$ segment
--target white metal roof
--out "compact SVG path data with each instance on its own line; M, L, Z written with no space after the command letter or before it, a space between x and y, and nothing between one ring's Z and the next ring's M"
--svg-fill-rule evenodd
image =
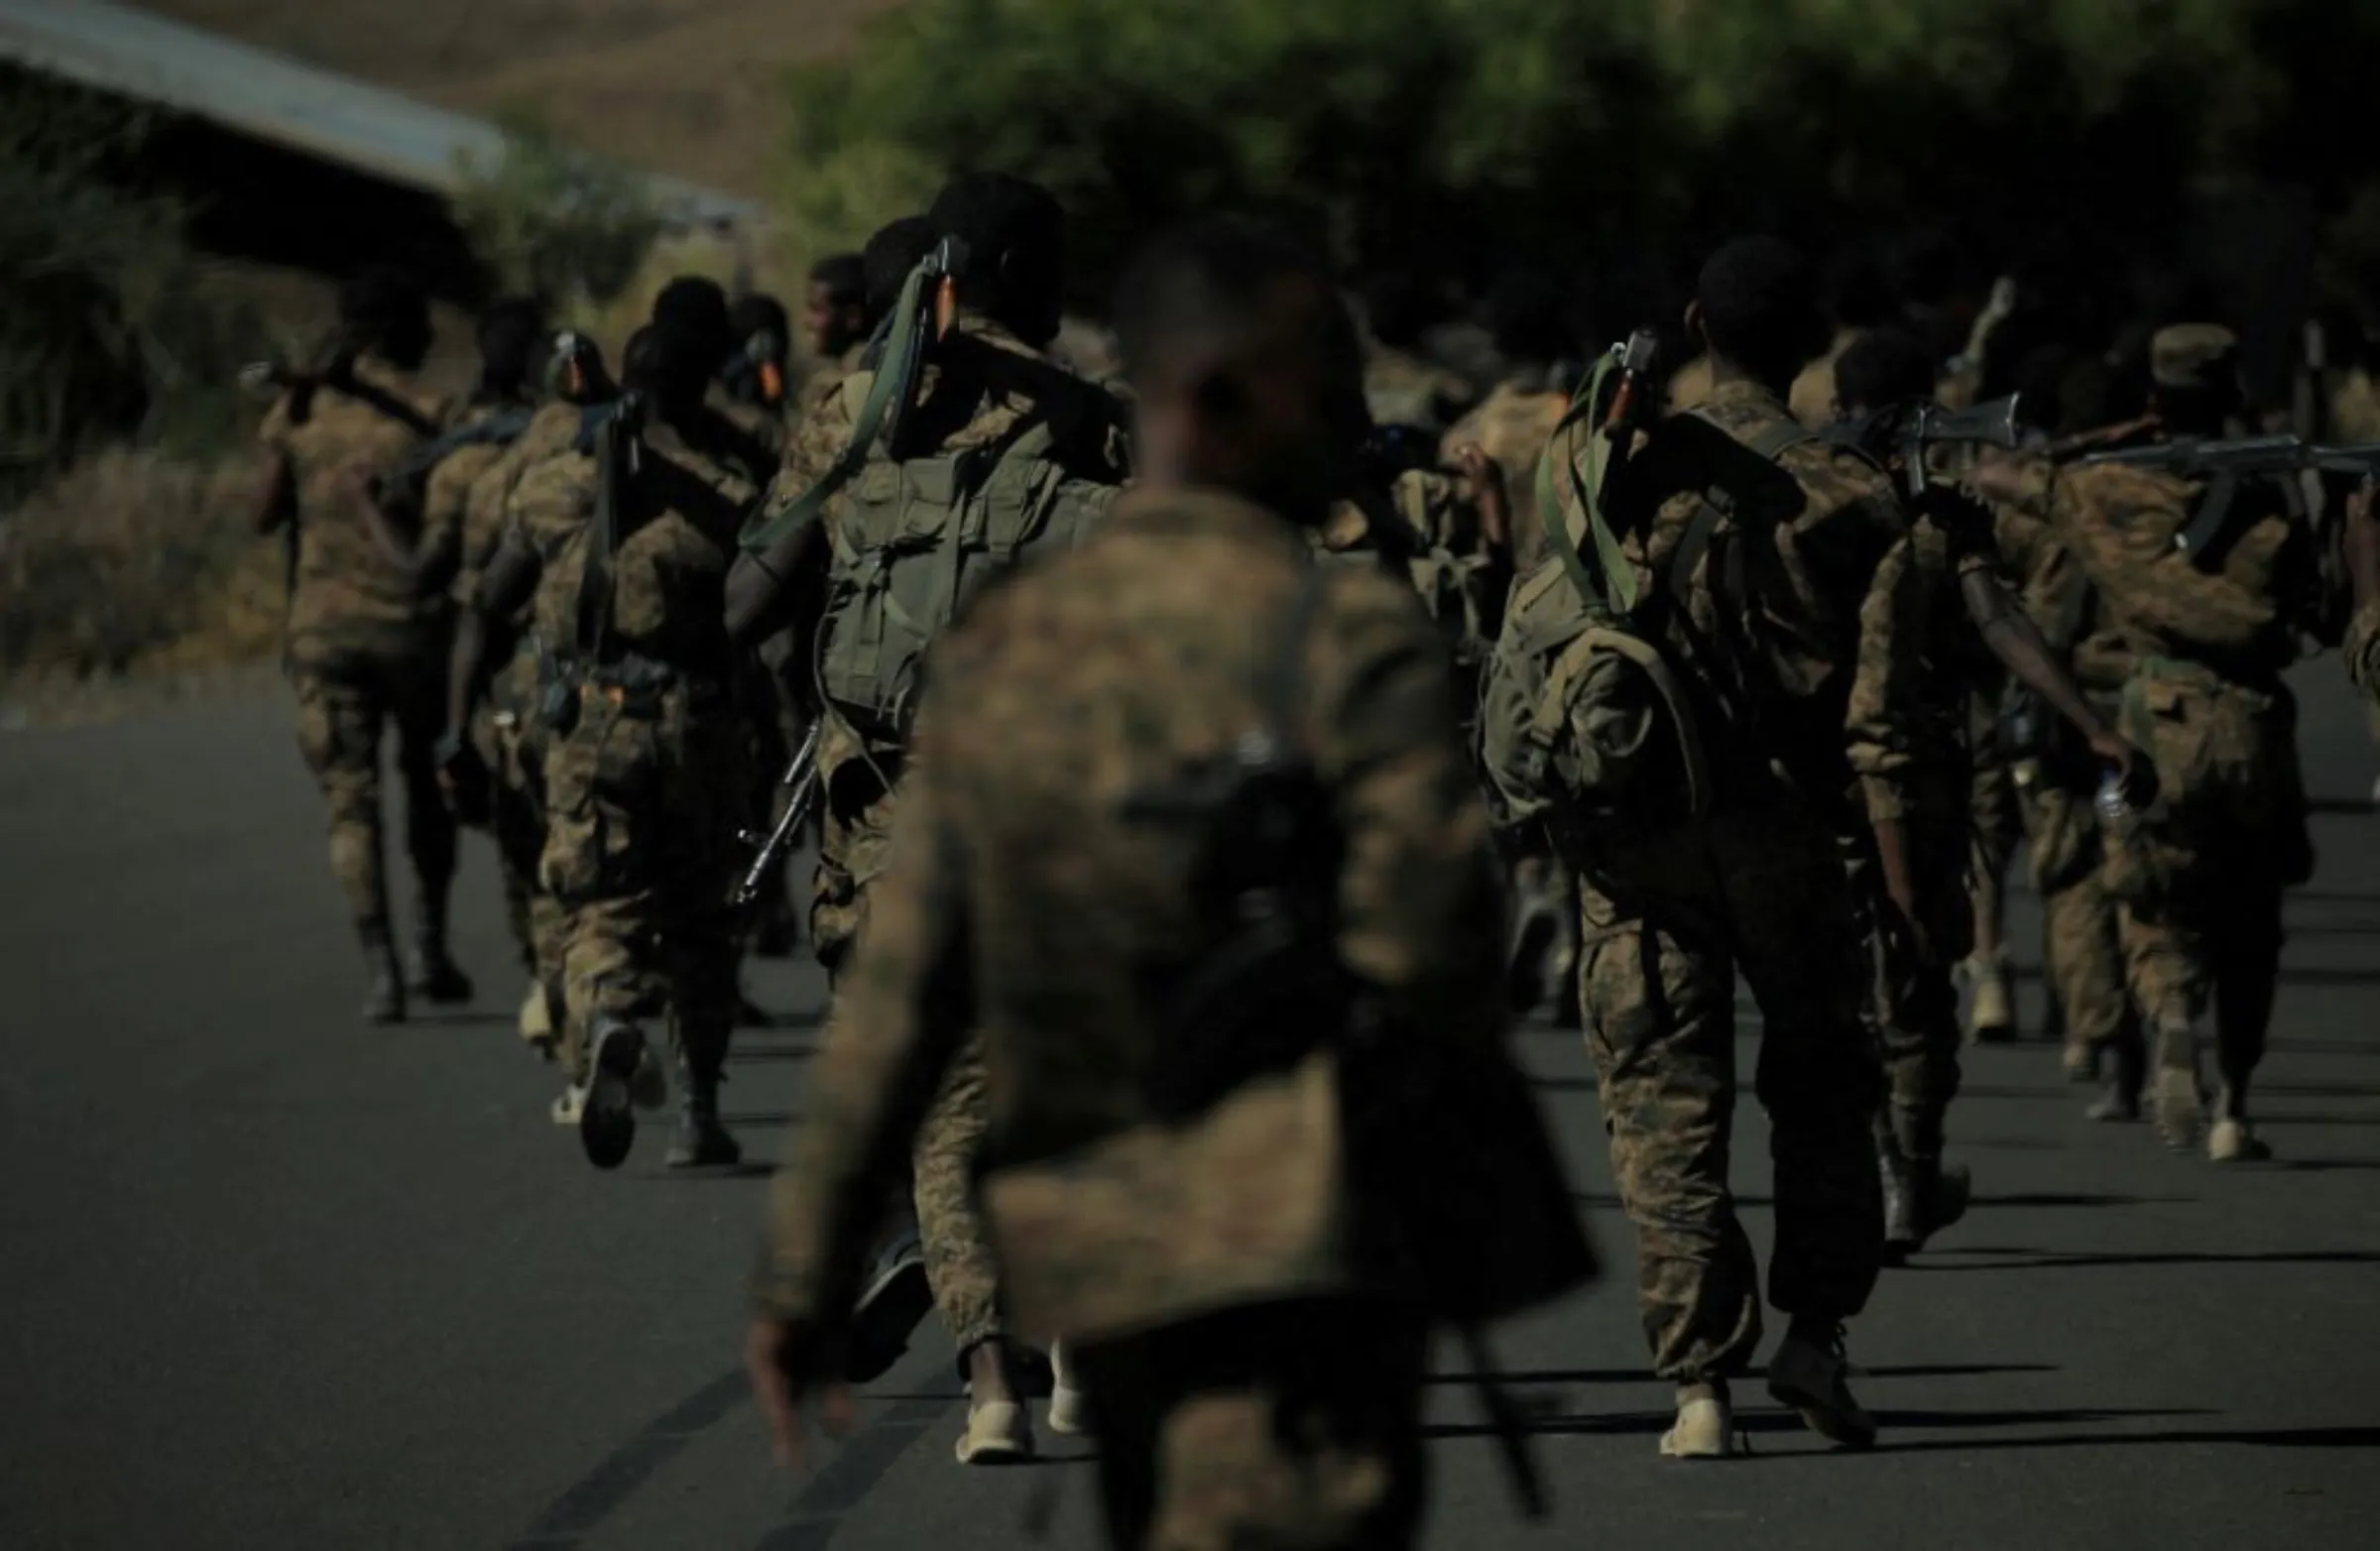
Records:
M495 126L134 9L92 0L0 0L0 59L93 87L169 107L391 180L441 194L456 190L465 157L485 162L500 154L504 138ZM673 179L654 177L647 180L657 205L674 222L686 225L750 222L760 210L746 201Z

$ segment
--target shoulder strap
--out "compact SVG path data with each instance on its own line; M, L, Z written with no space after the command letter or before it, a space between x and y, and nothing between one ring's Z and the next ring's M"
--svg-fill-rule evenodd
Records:
M1611 451L1592 421L1607 382L1619 366L1607 355L1597 363L1556 427L1539 465L1539 507L1546 535L1580 594L1591 609L1622 616L1632 611L1638 598L1635 574L1602 509L1602 493ZM1596 564L1591 568L1557 502L1554 485L1557 458L1568 477L1596 553ZM1588 439L1583 453L1572 448L1571 437L1583 426ZM1593 468L1581 470L1582 456Z
M623 489L638 463L633 408L624 400L616 413L606 415L592 425L593 455L598 469L595 500L586 539L576 601L576 645L584 656L598 658L606 647L612 619L611 558L620 539Z
M1671 596L1682 604L1689 594L1693 577L1711 544L1721 522L1734 514L1735 504L1731 495L1723 488L1707 491L1672 555L1666 578ZM1765 461L1776 464L1788 450L1823 439L1790 418L1783 418L1742 439L1747 448ZM1686 412L1724 431L1715 418L1700 407Z

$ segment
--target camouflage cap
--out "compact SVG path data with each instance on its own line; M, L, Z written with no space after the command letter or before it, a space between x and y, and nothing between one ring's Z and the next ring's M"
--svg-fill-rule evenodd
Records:
M2237 337L2229 328L2213 323L2188 323L2169 326L2158 331L2151 341L2151 378L2158 387L2217 392L2236 391L2238 386Z

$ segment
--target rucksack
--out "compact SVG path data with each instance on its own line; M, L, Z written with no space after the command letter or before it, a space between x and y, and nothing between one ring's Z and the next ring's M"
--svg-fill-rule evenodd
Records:
M818 649L818 685L824 697L859 733L873 741L903 745L926 652L975 590L1038 550L1070 548L1106 511L1105 489L1071 479L1059 457L1062 426L1053 423L1045 402L996 443L865 465L848 484L845 508L829 530L832 555Z

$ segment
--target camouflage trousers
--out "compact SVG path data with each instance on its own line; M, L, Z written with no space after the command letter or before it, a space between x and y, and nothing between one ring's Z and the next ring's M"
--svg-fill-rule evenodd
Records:
M1872 1131L1880 1089L1876 1043L1861 1016L1868 986L1860 923L1834 837L1814 813L1783 798L1673 830L1636 832L1577 859L1581 877L1582 1002L1620 1197L1639 1239L1639 1309L1659 1375L1681 1381L1741 1372L1761 1337L1757 1267L1728 1187L1736 1080L1734 982L1740 971L1764 1015L1754 1088L1770 1116L1776 1225L1769 1301L1788 1315L1840 1321L1860 1311L1875 1283L1881 1255L1881 1188Z
M1904 819L1921 924L1931 942L1932 957L1921 958L1870 922L1866 943L1873 974L1867 1013L1882 1057L1887 1103L1878 1128L1912 1163L1939 1159L1943 1151L1948 1111L1962 1084L1962 1033L1954 966L1971 951L1974 919L1969 870L1974 845L1966 807L1951 802L1947 791L1939 803L1917 805ZM1849 850L1849 876L1854 896L1869 911L1884 896L1879 871L1870 846L1863 840Z
M1124 1551L1398 1551L1416 1543L1425 1502L1426 1473L1419 1423L1426 1343L1422 1326L1400 1312L1351 1300L1317 1300L1233 1310L1084 1350L1077 1359L1099 1438L1102 1495L1110 1545Z
M2138 1038L2122 953L2117 904L2104 886L2097 824L2087 795L2049 783L2035 788L2025 801L2025 824L2032 848L2032 878L2043 903L2045 971L2049 992L2062 1010L2068 1057L2080 1066L2101 1049L2114 1048Z
M507 918L525 969L543 996L552 1026L559 1029L566 1021L563 970L564 911L540 879L546 837L543 754L546 731L536 718L536 666L535 656L523 653L499 674L492 692L483 748L496 781L490 819L507 905Z
M737 837L747 791L744 734L728 697L676 687L628 709L589 686L574 730L546 742L543 765L546 822L539 881L560 911L559 956L563 1014L559 1053L573 1080L583 1080L587 1035L596 1018L665 1023L690 1076L716 1078L726 1055L738 1007L736 923L730 897L738 861Z
M1973 695L1968 730L1972 758L1969 787L1967 885L1973 933L1998 943L2005 915L2006 876L2023 826L2012 763L1999 744L1997 695Z
M435 777L434 747L443 725L443 667L433 651L391 656L348 656L329 662L293 665L298 746L328 804L329 856L360 939L372 949L390 942L390 911L383 839L382 753L384 734L395 728L398 767L406 794L406 844L416 877L419 928L442 934L457 851L457 831Z
M2121 906L2119 930L2129 987L2162 1067L2194 1067L2210 1020L2219 1075L2239 1100L2265 1050L2280 969L2283 893L2310 876L2313 865L2305 793L2296 748L2294 706L2285 695L2220 682L2209 675L2142 673L2127 694L2134 737L2155 759L2162 791L2159 803L2130 837L2110 842L2103 877Z
M962 1358L983 1341L1007 1339L996 1260L974 1189L975 1166L991 1122L981 1037L971 1037L955 1058L912 1145L911 1193L935 1304ZM896 798L877 774L898 776L898 761L879 754L875 768L859 757L850 733L830 716L821 740L822 835L810 914L813 950L833 979L865 925L869 888L881 871L891 841Z

